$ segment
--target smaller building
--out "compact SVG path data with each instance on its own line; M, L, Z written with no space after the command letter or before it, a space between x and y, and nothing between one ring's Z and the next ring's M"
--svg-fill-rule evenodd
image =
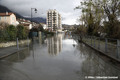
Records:
M47 30L48 28L46 24L44 23L40 23L43 27L43 29Z
M30 30L31 28L32 30L32 24L22 24L23 26Z
M32 29L32 25L30 21L29 20L21 19L22 18L16 20L20 23L18 24L21 24L28 29Z
M16 18L15 14L14 13L10 13L6 12L7 13L0 13L0 22L4 22L9 24L12 25L17 25Z
M21 19L17 19L17 21L21 24L26 24L31 23L31 21L20 18Z

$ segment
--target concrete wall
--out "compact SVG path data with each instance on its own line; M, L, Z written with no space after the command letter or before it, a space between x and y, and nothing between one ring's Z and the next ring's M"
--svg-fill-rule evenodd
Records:
M10 41L12 42L0 43L0 48L13 46L16 46L16 41ZM31 40L21 40L20 39L19 44L27 44L31 42Z

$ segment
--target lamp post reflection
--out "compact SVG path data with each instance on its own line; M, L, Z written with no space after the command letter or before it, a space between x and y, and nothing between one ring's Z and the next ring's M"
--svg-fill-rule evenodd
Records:
M34 12L37 13L37 9L35 8L31 8L31 24L33 28L33 22L32 18L33 18L32 10L36 11ZM34 51L33 38L33 34L32 36L32 46L33 56L33 60L34 58Z

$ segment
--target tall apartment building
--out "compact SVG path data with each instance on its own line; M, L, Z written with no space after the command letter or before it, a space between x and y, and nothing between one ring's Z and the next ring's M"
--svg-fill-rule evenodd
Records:
M47 26L49 30L54 31L62 31L61 17L61 15L55 10L48 10L47 15Z

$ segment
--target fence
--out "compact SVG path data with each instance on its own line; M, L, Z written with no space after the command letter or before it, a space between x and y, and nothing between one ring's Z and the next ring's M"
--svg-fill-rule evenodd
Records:
M18 40L20 39L16 37L16 39L12 41L7 40L3 41L0 41L0 48L5 47L16 47L18 50L22 48L29 47L30 41L30 40L31 39L27 38L23 40ZM1 36L0 39L2 39Z
M24 40L19 40L17 37L16 41L16 45L18 50L21 48L29 47L30 46L30 42L31 42L29 38L27 38Z
M83 38L83 42L84 42L95 49L96 49L111 57L120 61L120 40L116 39L106 38L97 37L93 36L87 36ZM76 38L78 40L81 38L77 35L73 35L75 39Z

